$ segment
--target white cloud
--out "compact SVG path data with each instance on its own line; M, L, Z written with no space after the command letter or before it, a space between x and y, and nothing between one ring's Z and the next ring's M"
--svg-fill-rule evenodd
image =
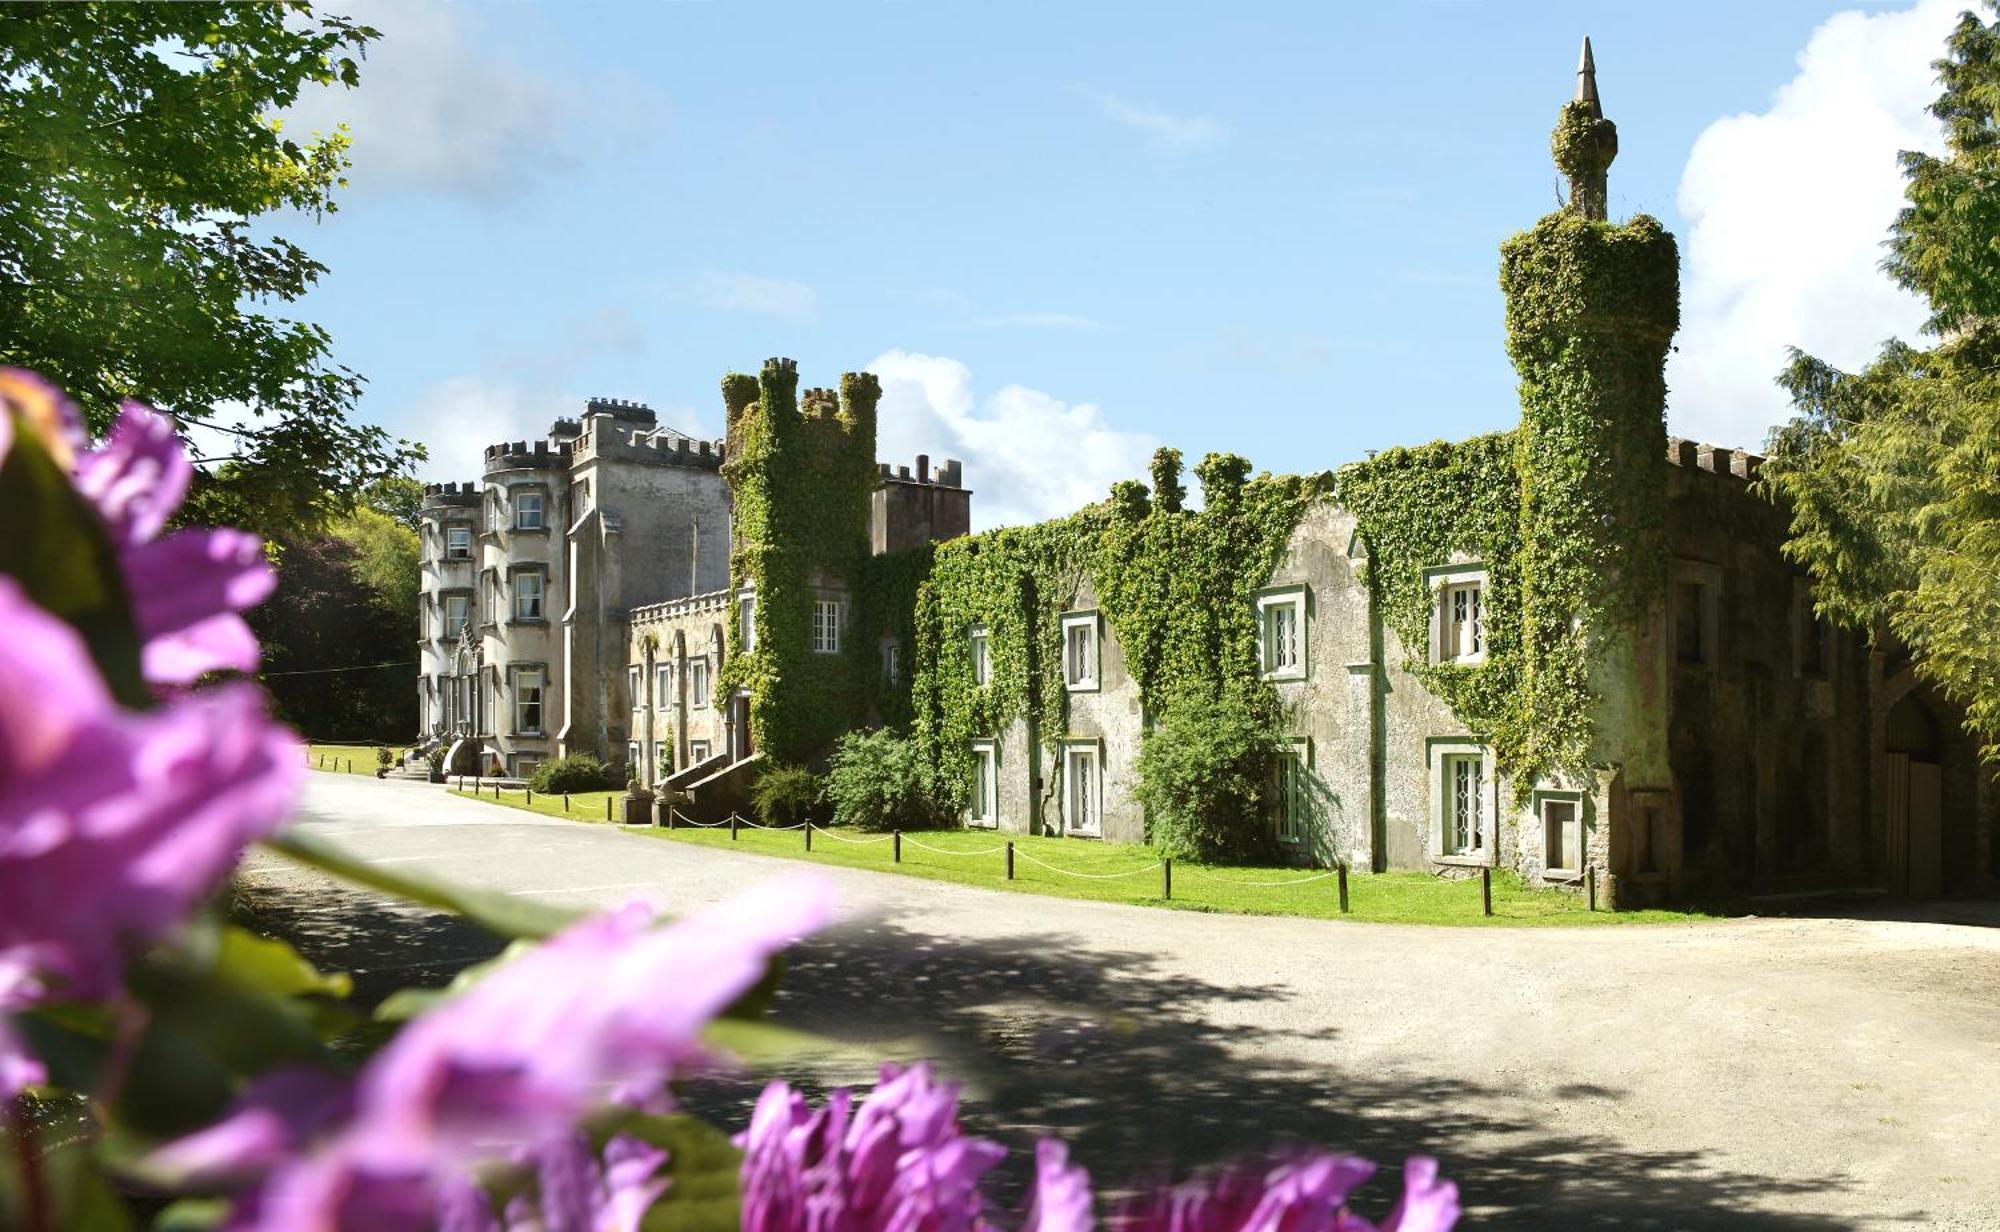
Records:
M905 466L918 452L927 454L936 462L951 456L965 461L967 485L974 489L973 512L975 529L1031 522L1062 515L1106 496L1113 480L1142 477L1157 440L1148 434L1118 431L1095 404L1064 402L1044 392L1017 385L1006 386L980 400L975 395L971 370L958 360L894 349L878 357L866 367L880 378L884 390L879 412L878 457Z
M1799 74L1778 90L1768 111L1718 119L1697 138L1682 176L1677 204L1689 223L1684 266L1683 327L1669 365L1670 423L1676 433L1738 446L1760 446L1766 430L1790 415L1786 397L1773 383L1791 344L1846 368L1862 365L1891 336L1913 337L1926 313L1917 298L1897 288L1879 269L1888 228L1903 202L1899 150L1942 148L1938 124L1925 111L1939 90L1931 66L1965 0L1922 0L1909 10L1883 14L1839 13L1817 28L1798 58Z
M361 195L410 191L502 204L544 176L578 165L589 146L614 133L623 141L654 128L665 106L627 78L567 81L551 71L553 52L528 64L496 53L481 23L486 17L478 7L421 0L396 3L349 3L336 9L380 30L382 37L368 45L356 89L337 86L308 90L286 114L287 133L329 132L344 121L352 132L352 192Z
M687 285L677 296L708 308L772 316L795 321L811 320L817 309L816 291L804 283L749 274L709 271Z
M1120 124L1146 134L1158 148L1173 151L1188 150L1211 146L1222 137L1223 129L1219 122L1209 117L1182 117L1135 103L1115 94L1094 90L1084 90L1085 94L1092 99L1107 117Z
M580 417L588 396L553 385L535 385L489 373L457 376L439 382L420 394L409 413L398 417L391 431L426 445L430 456L418 469L418 477L428 482L448 482L478 479L482 474L486 447L515 440L533 441L545 437L554 419ZM704 438L709 430L690 407L654 407L659 423Z

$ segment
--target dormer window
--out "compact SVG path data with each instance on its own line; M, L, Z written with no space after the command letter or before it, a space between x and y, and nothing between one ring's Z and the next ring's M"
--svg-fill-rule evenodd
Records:
M1436 664L1474 665L1485 661L1488 648L1486 616L1489 582L1485 567L1478 565L1466 565L1426 571L1434 597L1429 661Z

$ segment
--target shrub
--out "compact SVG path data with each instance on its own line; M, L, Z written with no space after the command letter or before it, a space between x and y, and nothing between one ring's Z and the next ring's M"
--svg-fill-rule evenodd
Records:
M385 769L393 765L395 758L391 750L385 746L375 749L377 765Z
M606 764L590 754L575 754L566 757L544 762L538 766L528 785L535 791L550 794L603 790L621 783L623 778L608 778Z
M1274 787L1275 760L1280 751L1280 737L1273 724L1249 700L1234 692L1211 698L1183 700L1167 711L1158 727L1146 738L1137 762L1138 780L1134 794L1149 816L1152 843L1163 856L1216 862L1239 861L1268 854L1272 843L1264 811Z
M752 802L759 817L766 825L793 826L809 820L819 811L824 798L820 779L803 766L772 766L765 770L752 789Z
M824 788L838 821L867 830L918 829L936 826L938 813L924 787L925 776L916 743L888 729L848 732L835 744Z

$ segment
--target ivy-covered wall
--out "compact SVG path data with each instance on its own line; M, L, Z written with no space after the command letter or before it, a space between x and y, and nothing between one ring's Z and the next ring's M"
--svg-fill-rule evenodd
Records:
M1026 718L1045 747L1069 733L1068 694L1062 678L1061 616L1087 581L1152 719L1182 699L1227 688L1250 689L1261 706L1275 709L1275 696L1257 677L1255 593L1275 567L1304 509L1329 491L1328 476L1248 476L1248 462L1232 454L1210 454L1195 468L1206 498L1200 512L1182 507L1179 454L1163 450L1154 469L1154 489L1132 480L1115 485L1110 499L1055 521L994 531L939 545L930 577L918 590L911 727L935 773L938 798L962 809L971 773L970 743ZM969 631L983 625L988 637L990 681L974 683ZM1056 789L1053 773L1044 786L1045 797Z
M752 743L773 763L804 763L818 758L841 733L860 724L872 680L874 654L855 633L868 549L868 501L879 473L875 461L877 378L867 373L845 374L839 392L813 388L798 396L796 366L790 359L771 359L756 378L731 373L722 383L728 426L728 458L722 469L735 497L727 660L718 680L717 704L737 689L749 690ZM839 654L815 653L811 648L813 601L821 593L842 595L848 606ZM753 590L756 649L746 654L742 645L739 594Z

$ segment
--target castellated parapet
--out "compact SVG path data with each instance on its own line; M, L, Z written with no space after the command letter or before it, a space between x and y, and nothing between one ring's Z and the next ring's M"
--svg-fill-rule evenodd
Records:
M963 486L962 462L946 458L933 474L928 454L915 457L914 473L910 466L879 463L879 480L871 501L871 551L878 555L916 547L925 543L958 537L970 532L970 491Z

